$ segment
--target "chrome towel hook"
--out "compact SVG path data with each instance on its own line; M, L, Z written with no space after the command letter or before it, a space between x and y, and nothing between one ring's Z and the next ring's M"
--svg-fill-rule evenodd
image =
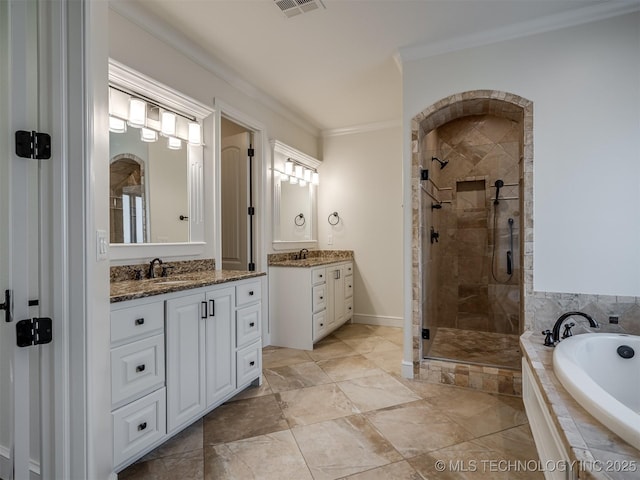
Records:
M294 218L294 222L296 226L301 226L305 225L306 221L303 213L300 213Z
M339 223L340 219L338 212L332 212L328 217L328 223L333 226L337 225ZM332 217L335 220L333 221L332 222Z

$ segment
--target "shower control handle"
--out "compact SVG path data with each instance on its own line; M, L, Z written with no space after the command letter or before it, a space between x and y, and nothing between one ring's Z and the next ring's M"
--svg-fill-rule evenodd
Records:
M439 233L436 231L435 230L433 226L431 227L430 236L430 240L433 245L434 241L436 243L438 243L439 239Z

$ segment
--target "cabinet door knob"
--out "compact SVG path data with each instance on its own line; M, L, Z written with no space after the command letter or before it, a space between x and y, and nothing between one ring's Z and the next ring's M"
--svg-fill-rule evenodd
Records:
M252 290L248 292L249 296L253 296L254 295L254 291Z
M319 299L322 300L323 300L323 296L320 296Z
M320 326L322 327L325 325L322 323L320 323Z
M251 361L250 364L250 366L254 366L255 365L255 361Z
M136 372L138 373L143 372L146 368L145 364L141 364L136 367Z
M140 431L145 430L147 427L147 422L142 422L144 423L139 424L137 428L139 432Z
M251 322L249 325L250 327L254 327L255 326L255 322Z
M323 275L321 274L320 273L319 278L323 278Z
M137 318L139 319L135 319L135 325L138 326L143 325L145 321L144 318Z

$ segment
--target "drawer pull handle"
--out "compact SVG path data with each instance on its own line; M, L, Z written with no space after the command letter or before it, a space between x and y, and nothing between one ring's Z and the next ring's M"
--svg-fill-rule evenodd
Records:
M352 307L350 305L349 310L352 310Z
M136 372L139 373L145 371L146 367L145 364L141 364L136 367Z
M147 422L142 422L144 423L139 424L137 428L139 430L137 431L142 431L146 429L147 427Z
M324 300L322 299L325 297L321 296L319 298L320 300Z
M139 319L135 319L135 325L138 326L143 325L145 321L144 318L137 318Z
M209 315L210 317L214 317L215 315L215 301L214 299L210 299L209 302L210 307L210 311Z
M255 322L251 322L249 325L250 327L254 327L255 326Z
M320 326L322 327L325 325L322 323L320 323Z
M320 273L319 278L323 278L323 275L321 274Z
M253 367L255 365L255 361L252 361L248 364Z
M254 295L254 291L252 290L248 292L249 296L253 296Z

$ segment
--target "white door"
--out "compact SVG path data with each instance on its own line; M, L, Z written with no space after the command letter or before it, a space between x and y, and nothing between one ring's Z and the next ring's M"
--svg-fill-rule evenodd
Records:
M204 294L195 294L168 300L166 304L166 339L167 349L166 353L167 397L167 433L172 433L205 410L206 403L205 352L205 320L208 313Z
M40 396L40 346L18 347L16 341L16 325L19 321L41 316L36 302L40 297L40 279L44 277L44 272L40 271L40 182L47 182L38 160L21 158L16 155L14 136L16 130L38 130L38 2L14 1L1 1L0 6L0 62L2 66L0 82L0 303L5 303L5 291L11 291L10 319L6 310L0 310L0 477L5 480L34 478L40 474L42 415Z
M218 289L208 292L206 296L208 304L205 332L206 332L206 370L207 408L210 407L235 389L235 366L234 357L235 337L234 333L235 323L234 309L235 301L235 289L231 287Z
M222 182L221 188L222 208L222 268L228 270L248 270L248 251L249 247L248 232L249 228L248 201L249 190L248 169L248 157L247 153L250 145L250 134L246 132L222 138L221 162Z

